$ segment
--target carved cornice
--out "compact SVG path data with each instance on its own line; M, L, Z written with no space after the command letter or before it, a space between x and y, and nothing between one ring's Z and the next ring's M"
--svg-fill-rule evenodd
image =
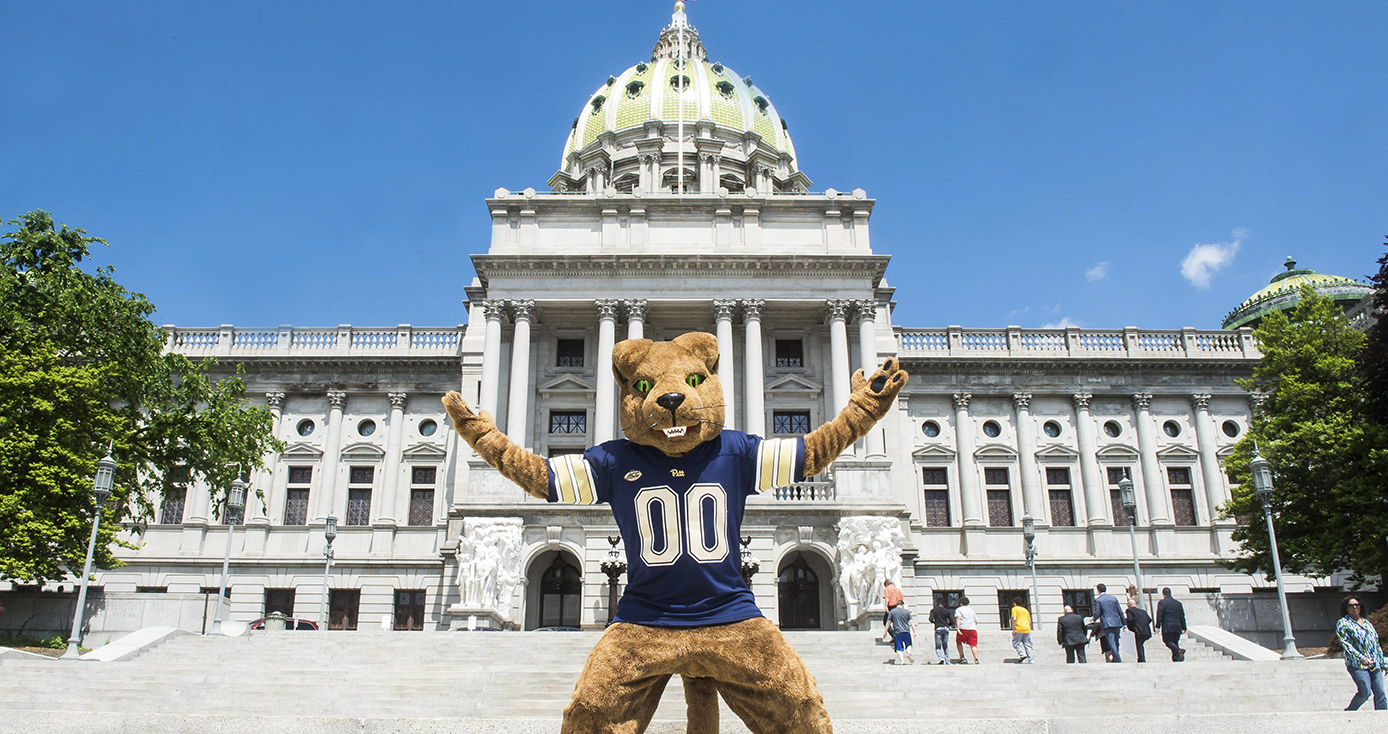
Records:
M1072 402L1076 410L1082 409L1088 411L1090 402L1093 396L1092 393L1077 392L1071 395Z
M956 411L964 411L968 408L971 398L971 393L964 392L962 393L954 393L952 396L954 407Z
M1030 393L1016 393L1012 395L1012 400L1014 407L1017 411L1029 410L1029 405L1032 397Z
M755 319L760 321L762 309L765 303L763 299L745 299L740 301L743 315L744 321Z
M407 392L390 392L388 394L390 402L392 408L404 408L407 400Z
M340 410L344 408L347 395L345 391L328 390L327 395L328 400L332 409Z
M268 406L273 410L281 410L286 396L284 392L267 392L265 394Z
M715 320L722 320L726 319L730 320L734 317L737 301L730 299L715 299L713 302Z
M535 301L532 299L511 299L509 303L515 321L533 321L535 313Z
M674 255L557 255L527 254L523 255L474 255L472 259L479 278L486 287L491 277L510 276L555 277L633 275L649 278L674 278L707 277L711 275L736 276L782 275L788 277L870 277L874 287L879 284L890 257L875 255Z
M607 319L616 319L619 301L615 299L600 299L595 301L597 312L600 320Z
M1198 393L1190 396L1190 401L1192 406L1197 412L1204 411L1208 411L1209 403L1212 396L1209 394Z
M630 299L622 301L628 321L644 321L647 313L648 303L646 299Z
M1136 411L1146 411L1150 409L1150 403L1153 397L1152 393L1136 393L1131 396L1133 406Z
M501 320L505 318L506 314L506 301L498 299L487 299L482 302L485 313L485 317L489 320Z

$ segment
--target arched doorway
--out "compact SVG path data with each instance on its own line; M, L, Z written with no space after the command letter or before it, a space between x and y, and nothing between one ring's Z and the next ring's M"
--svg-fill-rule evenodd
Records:
M778 603L781 629L822 629L819 578L807 561L803 553L797 553L782 570L778 578Z
M550 562L546 565L536 564L542 569L537 578L538 597L535 601L536 615L532 628L561 626L578 627L581 623L582 597L583 589L581 572L561 553L554 553Z

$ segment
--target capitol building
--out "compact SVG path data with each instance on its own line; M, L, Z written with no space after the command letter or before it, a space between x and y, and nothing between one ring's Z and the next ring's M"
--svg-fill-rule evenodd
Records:
M984 625L1007 625L999 610L1021 595L1047 625L1066 603L1086 611L1097 582L1119 590L1133 583L1133 538L1147 589L1172 588L1196 623L1226 623L1202 598L1263 597L1270 584L1220 565L1239 551L1230 538L1237 521L1219 516L1232 488L1221 462L1249 426L1256 399L1238 386L1260 359L1250 329L1040 329L902 325L893 321L894 303L924 294L888 284L890 248L873 248L871 221L876 202L864 188L815 190L769 91L710 55L680 4L648 54L598 85L578 107L547 189L497 190L484 203L491 215L490 247L472 258L477 277L464 289L468 323L454 326L274 328L168 326L168 348L196 359L213 355L226 375L241 366L250 397L273 412L275 436L288 445L257 472L230 546L230 618L249 623L275 610L316 621L325 607L333 629L601 628L609 617L609 576L602 571L618 532L607 506L554 505L532 499L477 458L449 424L439 399L453 389L492 414L508 437L544 457L572 453L621 436L610 354L616 341L631 338L666 340L693 330L717 335L728 427L768 437L800 436L832 417L847 403L851 373L896 357L911 376L892 413L821 475L748 501L742 550L758 605L785 629L860 629L880 619L880 582L891 577L915 606L969 595ZM160 623L200 631L220 581L229 515L198 487L167 499L147 527L131 527L123 567L98 573L93 630L127 630ZM1338 581L1289 576L1287 591L1313 593ZM1125 477L1136 489L1135 536L1118 490ZM325 589L325 528L331 515L338 527ZM1024 518L1035 526L1034 582L1024 543Z

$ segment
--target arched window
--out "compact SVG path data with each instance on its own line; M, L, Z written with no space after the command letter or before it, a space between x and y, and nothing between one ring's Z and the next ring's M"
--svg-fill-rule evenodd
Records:
M697 171L691 168L686 167L684 170L684 193L697 193L699 190ZM671 168L664 175L664 188L672 193L680 193L678 169Z
M565 561L561 553L555 556L554 561L541 577L540 615L539 622L541 627L564 626L578 627L581 621L582 585L581 576L577 568Z
M781 629L820 629L820 585L816 574L810 567L802 553L797 553L795 559L783 569L778 578L778 597Z

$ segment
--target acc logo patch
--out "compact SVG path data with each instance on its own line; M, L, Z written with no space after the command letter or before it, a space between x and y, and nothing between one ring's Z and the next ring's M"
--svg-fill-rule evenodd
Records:
M638 480L643 474L638 470L632 470L625 474L624 477L625 480L630 482Z

